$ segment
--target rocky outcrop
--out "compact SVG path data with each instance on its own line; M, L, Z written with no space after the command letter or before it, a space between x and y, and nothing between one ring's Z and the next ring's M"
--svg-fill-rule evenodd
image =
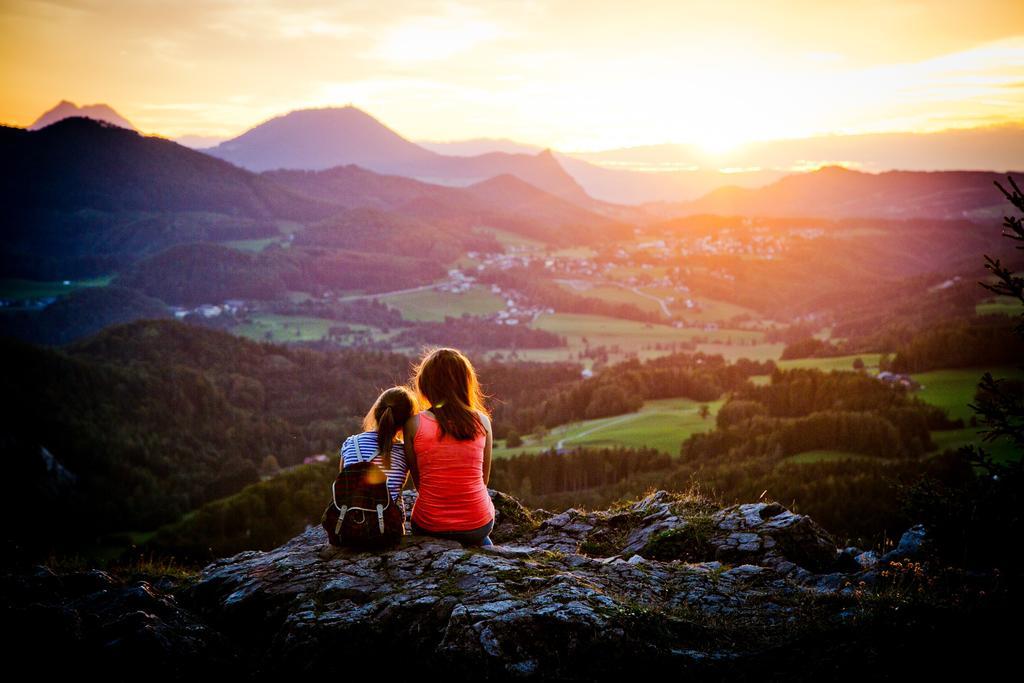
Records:
M862 598L878 580L880 563L872 551L837 547L833 538L810 519L774 503L751 503L716 509L702 501L660 491L630 505L599 512L528 510L507 495L492 493L498 513L493 549L461 547L457 542L407 535L400 547L382 552L357 552L329 547L322 527L311 527L273 551L248 551L208 564L192 584L159 586L143 581L117 587L103 571L57 576L42 567L31 575L8 580L4 592L13 598L9 619L28 619L39 632L60 633L80 651L102 652L104 661L122 659L182 677L216 668L255 678L365 670L383 676L394 675L397 664L458 678L586 680L630 676L645 672L719 676L768 664L800 644L811 623L820 629L841 629L857 621ZM920 551L923 530L916 528L899 548Z

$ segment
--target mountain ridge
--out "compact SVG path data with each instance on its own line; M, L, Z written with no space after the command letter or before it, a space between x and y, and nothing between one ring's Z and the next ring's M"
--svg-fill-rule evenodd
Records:
M495 152L471 156L446 156L426 149L408 140L366 112L350 106L297 110L270 119L225 142L201 151L257 172L280 170L325 170L332 167L353 164L381 173L398 175L445 184L467 184L503 173L511 173L540 188L584 206L594 201L559 164L553 154L541 152L535 155Z

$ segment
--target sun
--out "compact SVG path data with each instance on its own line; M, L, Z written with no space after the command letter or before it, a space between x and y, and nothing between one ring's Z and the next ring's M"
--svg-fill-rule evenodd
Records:
M721 130L712 130L706 133L701 134L700 138L696 142L697 146L708 156L717 158L725 156L741 147L747 140L738 135L732 130L723 129Z

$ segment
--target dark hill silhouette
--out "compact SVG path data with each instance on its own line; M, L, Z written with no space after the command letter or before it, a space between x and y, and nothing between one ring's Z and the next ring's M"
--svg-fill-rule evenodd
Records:
M95 333L109 326L144 319L168 318L171 314L164 303L138 291L115 285L101 287L88 287L77 290L40 311L12 311L0 316L0 335L9 336L39 344L55 345L64 344Z
M263 218L276 217L299 219L326 216L332 209L297 197L258 175L160 137L147 136L103 122L83 117L69 117L37 131L8 127L0 128L0 170L3 180L0 196L6 208L120 211L212 211L231 215Z
M829 218L875 217L882 218L993 218L1001 215L1002 207L997 194L993 192L993 181L1004 178L1002 174L977 171L891 171L877 174L865 173L831 165L814 172L788 176L762 188L752 189L733 187L720 188L695 201L674 206L678 214L756 215L769 216L811 216Z
M85 117L69 117L36 131L0 126L0 200L9 218L0 252L0 269L9 277L56 279L84 277L109 273L142 256L177 243L192 241L260 238L279 234L275 220L316 221L338 210L333 204L298 196L263 177L162 138L142 134Z
M79 116L107 122L117 126L131 130L137 130L134 125L107 104L99 103L79 106L67 100L61 100L58 104L38 117L28 128L28 130L37 130L69 117Z
M254 171L285 169L322 170L341 165L354 164L379 172L451 184L463 185L504 173L510 173L552 194L587 207L595 202L562 167L549 149L537 154L514 154L495 152L473 156L446 156L428 150L406 139L368 114L354 107L299 110L269 120L233 139L203 151Z

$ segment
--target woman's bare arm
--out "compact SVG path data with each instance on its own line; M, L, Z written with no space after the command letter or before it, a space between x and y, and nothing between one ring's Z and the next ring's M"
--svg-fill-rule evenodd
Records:
M414 486L418 490L419 488L419 476L414 447L414 440L418 425L418 415L412 415L403 426L403 447L407 462Z
M484 448L483 461L483 481L486 487L489 483L491 466L491 459L492 443L493 439L491 425L489 418L485 414L480 413L481 420L486 430L486 440Z

